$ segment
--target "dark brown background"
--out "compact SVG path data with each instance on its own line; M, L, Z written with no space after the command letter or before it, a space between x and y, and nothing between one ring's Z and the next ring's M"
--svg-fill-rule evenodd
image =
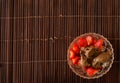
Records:
M120 38L120 0L0 0L0 83L120 83L120 56L119 52L120 48L120 42L119 44ZM86 32L93 32L98 33L103 35L109 39L113 46L115 55L115 59L113 65L111 69L107 74L102 77L98 79L90 80L86 80L75 75L71 70L68 65L66 60L67 50L70 43L74 38Z

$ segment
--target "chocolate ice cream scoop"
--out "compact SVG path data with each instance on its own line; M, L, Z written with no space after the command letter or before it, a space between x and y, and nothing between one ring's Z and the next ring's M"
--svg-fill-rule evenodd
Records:
M81 65L84 66L91 66L92 64L93 58L97 56L98 54L99 56L100 50L92 46L88 47L84 48L86 47L82 47L80 52L81 58Z
M94 47L95 46L91 46L89 47L85 47L87 48L82 47L81 50L81 54L83 54L88 58L93 58L97 56L100 52L100 50L99 49Z
M90 63L85 55L81 54L81 58L80 62L82 66L88 66L86 67L90 66Z
M111 53L109 49L107 49L107 51L102 53L95 58L93 59L92 66L96 68L100 68L102 65L102 64L106 62L110 59L111 55L110 53Z

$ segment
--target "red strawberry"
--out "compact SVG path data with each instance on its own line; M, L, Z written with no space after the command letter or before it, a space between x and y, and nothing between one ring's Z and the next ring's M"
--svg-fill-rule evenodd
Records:
M80 58L76 56L76 57L72 59L72 62L74 65L77 64Z
M94 45L94 46L99 48L102 49L103 39L101 39L97 40L97 41Z
M80 38L77 42L80 48L82 47L86 47L87 46L87 42L86 38Z
M88 68L86 71L87 75L91 77L95 75L97 72L98 74L99 69L96 69L92 67Z
M94 38L94 45L97 41L96 38L95 40Z
M69 58L72 59L75 57L75 54L73 50L71 49L70 48L69 54Z
M91 36L87 36L86 38L88 45L90 45L94 43L94 38Z
M80 51L79 46L76 44L74 44L72 48L75 53L79 53Z

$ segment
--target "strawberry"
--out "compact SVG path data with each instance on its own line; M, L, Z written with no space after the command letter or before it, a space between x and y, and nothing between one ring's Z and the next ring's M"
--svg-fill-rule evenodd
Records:
M102 49L103 39L101 39L97 40L97 41L94 45L94 46L99 48Z
M79 53L80 51L79 46L76 44L74 44L72 48L75 53Z
M69 58L72 59L75 57L75 54L73 50L71 49L70 48L69 54Z
M93 76L100 71L98 70L100 69L96 69L92 67L88 67L90 68L87 68L86 72L88 76L92 77Z
M82 47L86 47L88 45L87 42L86 38L80 38L77 42L77 43L80 48Z
M74 65L77 64L80 58L77 56L76 57L72 59L72 62Z
M93 43L94 45L97 41L95 38L93 42L95 43Z
M88 46L94 43L94 38L91 36L87 36L86 38Z

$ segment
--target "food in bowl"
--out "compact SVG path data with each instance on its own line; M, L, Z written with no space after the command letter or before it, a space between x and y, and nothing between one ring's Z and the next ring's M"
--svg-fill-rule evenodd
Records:
M97 78L102 76L106 73L108 72L112 65L114 57L113 49L111 44L110 43L106 38L99 34L93 33L88 33L81 35L74 39L72 43L70 45L68 51L67 57L68 63L70 67L73 71L74 72L81 77L88 79L92 79Z

